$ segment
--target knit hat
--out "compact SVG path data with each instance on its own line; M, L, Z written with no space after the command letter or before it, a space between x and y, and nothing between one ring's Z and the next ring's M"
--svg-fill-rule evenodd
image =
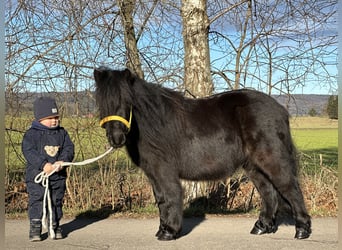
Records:
M40 97L36 99L33 104L34 108L34 116L37 121L39 121L45 118L54 117L59 116L58 110L55 99L48 97Z

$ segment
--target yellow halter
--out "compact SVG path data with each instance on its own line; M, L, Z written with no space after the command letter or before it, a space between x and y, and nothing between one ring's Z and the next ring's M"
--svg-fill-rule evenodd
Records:
M113 121L119 121L125 125L128 129L128 131L130 130L132 117L132 108L131 106L130 113L129 121L128 121L124 118L120 116L115 115L104 117L100 122L100 126L103 127L103 126L106 122Z

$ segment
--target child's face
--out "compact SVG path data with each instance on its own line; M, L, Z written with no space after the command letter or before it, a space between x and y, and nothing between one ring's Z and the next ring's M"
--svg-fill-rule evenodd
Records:
M54 128L54 127L58 126L59 122L59 117L57 116L55 117L53 117L45 118L39 121L39 122L45 126L50 128Z

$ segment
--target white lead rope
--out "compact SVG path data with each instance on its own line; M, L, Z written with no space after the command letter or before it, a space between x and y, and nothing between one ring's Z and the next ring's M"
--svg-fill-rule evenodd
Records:
M50 193L49 188L49 177L59 169L59 167L68 166L72 165L79 166L89 164L94 162L100 159L109 153L113 150L113 146L106 151L106 152L102 154L97 157L85 160L81 162L64 162L55 167L53 171L51 173L47 174L43 171L37 175L34 179L35 183L41 183L41 185L46 188L45 189L43 200L43 209L42 224L45 229L47 228L46 221L46 200L48 201L49 221L49 226L48 230L51 238L55 238L55 233L53 229L52 220L52 205Z

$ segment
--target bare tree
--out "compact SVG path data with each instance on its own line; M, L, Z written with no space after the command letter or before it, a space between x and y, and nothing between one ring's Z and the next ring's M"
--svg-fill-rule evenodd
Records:
M182 8L181 10L183 26L184 53L184 83L185 87L193 97L200 97L212 94L213 88L210 70L210 57L208 39L209 22L206 9L206 0L186 0L182 2Z
M214 74L221 77L215 79L214 83L217 88L223 80L228 88L252 87L270 93L286 93L313 83L323 87L336 81L336 47L337 39L336 24L337 2L318 0L310 3L296 0L290 1L262 1L249 0L245 1L234 1L234 5L229 1L212 2L208 11L211 22L209 35L210 39L210 48L217 52L212 54L212 66ZM313 80L320 78L319 82Z
M135 8L135 0L123 0L119 1L120 11L122 23L122 26L124 30L124 38L127 56L127 67L137 74L140 78L144 79L144 74L142 70L141 63L139 56L137 45L137 40L135 35L133 19L133 12Z

